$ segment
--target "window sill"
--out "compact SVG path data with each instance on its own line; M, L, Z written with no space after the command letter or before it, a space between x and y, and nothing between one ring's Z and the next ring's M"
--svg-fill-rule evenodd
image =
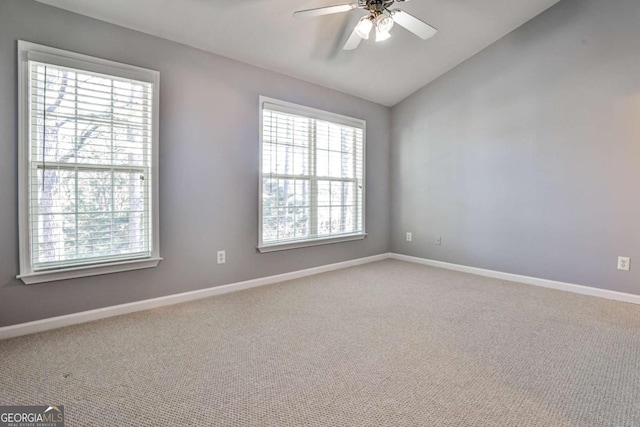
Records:
M97 265L79 266L55 270L35 272L17 276L17 278L21 280L27 285L55 281L99 275L156 267L163 258L146 258L142 259L116 262L107 264Z
M306 247L339 243L351 241L362 240L366 238L368 234L364 233L364 234L351 235L332 237L322 238L310 240L279 244L258 246L257 248L260 253L266 253L287 250Z

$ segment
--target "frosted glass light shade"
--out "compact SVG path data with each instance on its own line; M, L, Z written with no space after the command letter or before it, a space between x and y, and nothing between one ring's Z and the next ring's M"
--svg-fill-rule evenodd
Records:
M394 23L393 19L389 16L384 15L380 15L377 19L377 22L376 27L378 31L385 33L389 33L390 31L393 27Z
M368 39L373 25L372 21L367 17L363 17L359 22L356 27L356 32L360 37L364 39Z

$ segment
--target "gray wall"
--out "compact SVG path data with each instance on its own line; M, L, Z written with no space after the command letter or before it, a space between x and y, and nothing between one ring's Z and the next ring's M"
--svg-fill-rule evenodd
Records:
M28 0L0 0L0 215L0 326L7 325L245 280L387 252L389 248L389 109L357 98L181 45L47 6ZM18 39L26 40L161 71L160 140L160 204L161 252L165 259L158 268L103 276L27 286L15 279L18 272L17 188L17 105L16 43ZM258 202L258 95L264 95L356 117L367 119L367 225L369 237L362 241L265 254L256 254ZM227 265L216 266L216 250L227 250Z
M392 113L392 251L460 264L640 294L640 190L640 2L636 0L564 0L393 108ZM616 265L618 255L632 257L632 272L618 272ZM413 231L413 243L405 242L406 231ZM436 237L442 236L442 246L435 246Z

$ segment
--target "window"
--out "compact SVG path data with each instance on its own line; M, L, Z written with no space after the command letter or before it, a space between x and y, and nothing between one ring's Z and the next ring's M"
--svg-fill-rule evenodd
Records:
M365 238L364 203L365 122L361 120L261 97L261 135L260 232L258 249L263 252L320 244L360 239Z
M156 266L160 260L158 234L158 139L157 130L159 73L152 71L19 41L19 70L20 170L19 187L21 279L27 284Z

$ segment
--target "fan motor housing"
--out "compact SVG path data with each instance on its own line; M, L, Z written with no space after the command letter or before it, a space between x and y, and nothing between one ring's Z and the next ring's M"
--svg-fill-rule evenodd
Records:
M359 7L367 9L372 12L378 14L384 11L396 1L394 0L359 0Z

